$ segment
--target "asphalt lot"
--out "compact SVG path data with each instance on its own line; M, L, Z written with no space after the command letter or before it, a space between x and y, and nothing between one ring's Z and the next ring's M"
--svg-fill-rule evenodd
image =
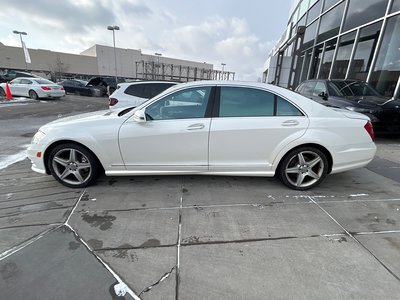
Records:
M96 185L80 190L63 187L50 177L31 172L29 160L24 159L0 170L0 289L1 299L125 299L115 295L114 286L119 282L127 285L126 299L138 297L143 299L399 299L400 290L400 138L379 138L377 158L365 168L329 176L321 186L311 191L301 192L289 190L273 178L192 176L101 177ZM69 96L57 101L0 103L0 161L21 152L39 126L62 115L107 108L107 99Z

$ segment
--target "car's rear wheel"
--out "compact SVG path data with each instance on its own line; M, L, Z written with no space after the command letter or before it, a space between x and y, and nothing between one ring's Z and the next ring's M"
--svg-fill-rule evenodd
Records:
M311 147L301 147L291 151L284 157L279 166L278 174L282 182L291 189L300 190L308 190L320 184L326 177L328 169L328 161L325 154L317 148Z
M88 186L95 181L99 173L100 167L99 162L92 152L81 146L69 143L61 144L55 147L51 152L48 159L48 168L55 179L65 186L73 188L80 188Z
M30 90L29 93L29 97L34 100L37 100L39 98L36 92L32 90Z

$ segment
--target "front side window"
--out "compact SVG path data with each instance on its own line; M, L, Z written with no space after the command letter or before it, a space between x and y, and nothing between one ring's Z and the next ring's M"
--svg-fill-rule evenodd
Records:
M204 118L212 86L204 87L190 88L173 93L153 103L146 108L145 112L147 120L157 120L180 119L200 118Z
M313 92L313 96L319 96L322 92L326 93L326 88L325 83L321 82L317 82Z

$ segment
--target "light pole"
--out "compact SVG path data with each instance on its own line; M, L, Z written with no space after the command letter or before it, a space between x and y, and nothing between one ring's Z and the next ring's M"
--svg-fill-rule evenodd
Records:
M23 50L24 51L25 51L23 46L23 45L22 35L27 35L27 33L26 32L22 32L15 30L13 32L14 34L18 34L20 36L21 46ZM25 66L26 66L25 70L27 71L27 66L26 57L25 60ZM25 52L24 53L24 58L25 56Z
M107 29L112 31L113 33L113 41L114 53L115 69L115 74L116 84L118 83L117 76L117 64L116 55L115 38L115 30L120 30L119 26L108 26Z

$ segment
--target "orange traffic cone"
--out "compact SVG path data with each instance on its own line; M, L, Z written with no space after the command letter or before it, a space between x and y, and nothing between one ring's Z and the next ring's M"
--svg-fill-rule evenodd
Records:
M9 100L13 99L8 83L7 81L6 84L6 99L10 99Z

